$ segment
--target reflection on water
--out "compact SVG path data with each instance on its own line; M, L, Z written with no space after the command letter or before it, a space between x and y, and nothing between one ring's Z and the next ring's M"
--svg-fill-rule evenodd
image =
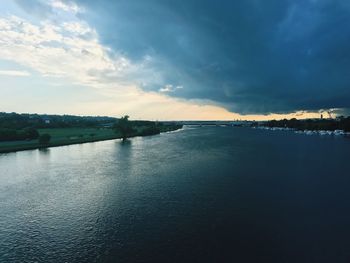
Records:
M50 153L50 148L40 148L42 149L38 149L39 153L43 155L49 155Z
M350 230L348 223L350 219L350 179L347 174L350 140L329 138L301 136L286 132L275 132L225 127L204 127L183 130L179 132L122 141L116 140L51 148L0 155L0 262L116 262L234 262L295 262L345 262L349 258Z

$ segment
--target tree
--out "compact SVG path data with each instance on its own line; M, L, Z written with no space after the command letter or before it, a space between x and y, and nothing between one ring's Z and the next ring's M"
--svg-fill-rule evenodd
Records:
M52 137L48 134L42 134L39 138L39 143L42 144L48 144L50 142L51 138Z
M39 137L39 134L37 130L31 127L24 129L24 131L26 138L27 139L31 140L36 139Z
M116 132L120 132L120 133L122 137L123 141L127 139L134 131L134 129L133 129L130 121L129 120L129 116L127 115L118 120L115 126Z

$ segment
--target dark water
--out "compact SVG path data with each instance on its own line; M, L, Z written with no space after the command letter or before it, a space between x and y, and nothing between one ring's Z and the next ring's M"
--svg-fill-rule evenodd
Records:
M299 135L282 131L265 131L241 128L204 127L144 138L135 138L123 145L119 140L54 148L43 151L37 150L0 155L0 262L350 262L350 139Z

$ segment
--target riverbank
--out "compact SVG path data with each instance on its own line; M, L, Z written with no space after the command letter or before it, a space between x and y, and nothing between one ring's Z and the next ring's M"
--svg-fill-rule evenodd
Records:
M48 144L40 144L38 140L22 141L16 141L0 142L0 153L5 153L29 150L40 149L77 144L88 143L109 140L120 139L123 137L112 129L106 128L60 128L56 129L40 129L39 132L41 134L48 134L52 137ZM168 125L159 127L160 133L168 132L178 130L182 128L182 125ZM158 133L152 134L145 134L142 130L138 130L129 137L146 136L155 135Z
M339 136L350 137L350 117L339 116L333 119L332 118L326 119L312 119L298 120L294 118L289 120L285 119L281 120L273 120L265 122L255 123L251 124L253 128L269 130L276 131L292 131L298 134L312 135L329 136Z

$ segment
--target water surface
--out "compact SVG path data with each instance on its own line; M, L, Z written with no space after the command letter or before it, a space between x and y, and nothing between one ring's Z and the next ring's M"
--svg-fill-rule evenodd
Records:
M299 135L290 132L257 130L245 128L219 127L197 127L151 137L135 138L126 143L116 140L5 154L0 155L0 262L350 262L350 139Z

